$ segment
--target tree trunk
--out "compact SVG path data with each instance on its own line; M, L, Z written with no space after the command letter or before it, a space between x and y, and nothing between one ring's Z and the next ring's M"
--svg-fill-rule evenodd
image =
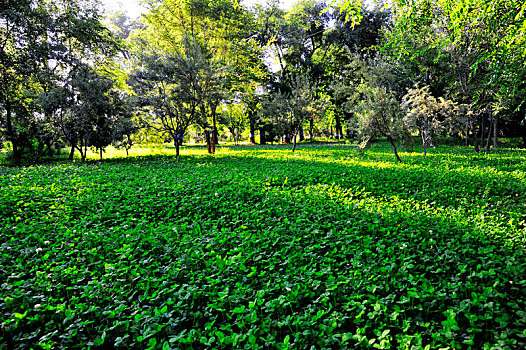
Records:
M48 157L52 158L54 157L53 146L54 143L53 140L48 140L46 143L47 150L48 156Z
M179 160L180 148L179 150L180 145L179 147L179 142L177 142L175 143L176 155L176 160Z
M253 115L254 114L249 112L249 119L250 137L250 143L254 144L256 143L255 138L255 125Z
M13 157L15 161L16 162L20 161L22 155L18 146L18 140L15 134L12 123L12 115L11 106L10 104L7 100L5 104L6 114L6 132L7 140L11 142L12 143L13 153Z
M73 160L74 156L75 149L75 145L73 142L71 145L71 148L69 156L69 160Z
M292 153L294 153L296 146L296 135L294 135L293 138L293 144Z
M212 136L213 146L213 153L215 153L215 145L219 144L218 143L218 135L216 123L216 116L215 107L214 110L212 114L213 124L213 128L212 132L213 132Z
M207 151L210 155L212 153L211 144L211 140L210 133L209 131L205 129L205 136L207 147Z
M299 132L299 140L300 142L305 140L303 127L300 127Z
M343 133L342 132L342 127L340 119L340 118L336 113L335 118L335 124L336 133L335 137L336 139L340 139L341 138Z
M480 147L481 149L484 145L485 135L485 120L484 116L481 116L480 136Z
M479 146L478 144L477 133L473 124L473 121L470 121L469 123L473 136L473 141L474 149L476 153L480 152Z
M310 130L309 129L310 136L311 141L314 137L313 133L314 131L314 124L313 119L310 119L309 123L310 125L309 124Z
M392 137L391 136L387 136L387 138L391 145L393 149L395 156L397 160L397 161L401 163L402 161L398 154L397 149L397 148Z
M101 162L103 158L103 150L101 147L99 150L100 158Z
M215 154L215 147L217 143L217 132L215 126L212 132L212 140L211 144L212 152L210 153Z
M493 121L493 115L492 115L489 121L487 137L485 148L485 152L488 153L490 150L490 146L492 135L492 129L494 124Z
M496 149L498 148L498 117L496 114L494 117L493 134L493 148Z
M422 130L420 131L423 145L423 150L424 158L427 154L427 146L426 135L425 131Z
M263 128L260 128L260 144L265 146L266 142L265 132Z

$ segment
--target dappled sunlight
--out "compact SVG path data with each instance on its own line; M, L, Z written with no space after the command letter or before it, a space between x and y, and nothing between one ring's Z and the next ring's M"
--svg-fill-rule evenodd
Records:
M183 147L179 161L170 146L139 146L131 149L129 157L123 157L121 150L108 149L102 162L94 153L88 162L67 162L23 168L0 168L0 251L4 260L0 260L9 282L24 273L24 283L9 295L5 308L11 316L32 302L33 290L45 290L47 301L36 301L52 311L38 314L43 320L56 319L72 328L74 323L55 308L64 308L74 320L78 299L87 305L103 305L105 311L142 325L154 316L157 324L174 324L163 314L191 312L196 317L183 326L202 330L215 319L220 327L233 323L242 327L247 318L257 322L258 328L285 337L288 333L275 324L294 318L299 336L327 330L320 325L332 324L337 335L350 329L375 336L370 327L380 321L392 330L406 329L398 337L424 334L429 339L449 339L442 326L452 312L471 317L474 327L496 329L506 319L508 332L521 333L525 321L518 313L526 307L519 294L526 264L523 249L526 244L523 172L507 173L496 167L472 166L469 153L462 164L449 166L432 158L396 163L387 149L368 150L364 156L354 155L352 146L340 145L329 147L303 145L293 154L287 146L219 146L215 155L208 155L204 146ZM465 309L466 299L472 304L483 298L488 307ZM105 328L112 328L112 319L97 314ZM469 319L458 316L459 327L470 327ZM481 331L475 336L493 340L491 332ZM157 304L168 297L175 298L174 304ZM421 322L430 324L423 334ZM230 336L236 332L228 329L223 331ZM153 305L153 311L143 305Z

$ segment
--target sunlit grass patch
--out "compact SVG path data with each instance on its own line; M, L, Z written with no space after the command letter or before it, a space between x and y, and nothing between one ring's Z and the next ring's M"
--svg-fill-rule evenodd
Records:
M526 323L524 290L526 232L524 222L526 212L524 152L501 153L477 158L471 151L440 146L426 157L408 154L401 164L395 162L386 144L376 144L361 157L355 153L352 145L334 144L329 147L302 144L293 154L288 145L244 146L219 145L215 155L208 155L204 146L184 146L178 162L171 146L138 146L129 157L109 148L102 163L94 153L87 163L70 162L21 168L0 168L0 268L3 272L0 290L1 343L7 348L30 348L39 343L53 347L88 347L90 343L119 348L239 348L284 347L285 339L293 348L367 348L381 343L392 348L437 348L477 346L523 348Z

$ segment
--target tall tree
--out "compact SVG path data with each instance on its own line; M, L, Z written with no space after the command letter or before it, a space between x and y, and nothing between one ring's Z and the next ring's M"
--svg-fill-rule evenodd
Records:
M36 102L39 94L47 94L59 82L64 79L75 66L82 62L94 62L115 50L115 43L111 35L100 22L99 1L89 2L78 0L67 1L63 0L45 1L23 0L7 0L0 8L0 130L13 145L14 159L19 160L22 155L20 147L24 139L41 137L39 133L31 135L28 126L38 124L37 130L43 130L42 124L51 122L47 115L42 118L36 118L40 112L38 108L27 109L29 105Z
M208 54L202 46L190 38L186 38L184 48L178 53L167 54L157 53L146 53L139 57L140 67L133 72L130 77L130 83L136 93L135 99L138 106L148 109L148 118L142 120L146 125L160 133L167 134L173 139L177 157L179 157L179 148L185 133L190 125L198 123L201 117L201 108L205 96L203 91L207 88L206 84L210 81L209 76L215 74L215 68L209 60Z
M522 35L525 22L526 1L488 0L416 0L411 2L401 1L394 1L393 11L395 24L388 37L387 46L393 51L393 56L428 72L430 67L427 62L444 62L448 65L445 69L433 71L439 76L447 74L449 94L463 103L470 104L479 115L472 131L473 138L479 135L482 144L493 138L493 147L497 147L498 130L501 111L517 97L520 78L525 68L523 62L526 55ZM423 84L428 84L424 81L414 81ZM475 142L476 151L480 146Z

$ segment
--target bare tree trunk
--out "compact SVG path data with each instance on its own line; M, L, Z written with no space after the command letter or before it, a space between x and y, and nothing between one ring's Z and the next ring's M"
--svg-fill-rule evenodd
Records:
M494 117L493 134L493 148L496 149L498 148L498 117L496 114Z
M250 137L250 143L254 144L256 143L255 138L255 125L253 115L253 113L249 112L249 119Z
M424 158L427 154L427 147L426 134L424 130L422 130L420 131L423 145L423 150Z
M475 152L478 153L480 152L479 146L478 144L477 133L473 124L473 121L470 121L469 123L473 136L473 143Z
M303 127L300 127L299 132L299 141L301 142L305 140Z
M53 158L54 156L53 147L54 141L50 139L49 139L45 142L46 146L46 150L48 154L48 157Z
M266 142L265 132L263 128L260 128L260 144L265 146Z
M74 156L75 149L75 145L72 141L71 148L69 156L69 160L73 160Z
M309 129L310 136L311 141L314 137L313 133L314 131L314 123L312 117L309 122L310 126L309 124L310 130Z
M210 155L212 153L211 146L211 142L210 133L209 131L205 129L205 136L207 147L207 151Z
M101 162L103 158L103 150L101 147L99 150L100 158Z
M296 135L294 135L293 138L293 146L292 150L293 154L296 148L296 143L297 145L296 140Z
M401 163L402 161L398 154L396 145L395 144L393 138L389 135L388 134L387 138L391 145L393 149L395 156L397 160L397 161Z
M179 142L177 142L175 143L176 155L176 159L179 160L180 148Z
M489 121L487 137L485 148L485 152L488 153L490 150L490 144L492 136L492 128L494 124L493 123L493 115L491 115L491 117Z
M215 126L214 127L212 133L212 140L211 144L212 152L210 153L215 154L215 147L217 143L217 132ZM215 125L215 120L214 123Z
M217 113L213 112L213 136L212 134L213 142L213 149L215 153L215 145L219 144L218 143L218 135L216 123L216 114Z
M12 142L13 153L13 157L15 161L16 162L20 161L22 155L18 146L18 141L17 136L14 131L12 123L12 113L11 106L10 102L6 101L5 105L6 113L6 134L8 141Z
M343 133L342 132L342 127L340 118L336 113L335 118L335 124L336 133L335 138L337 139L341 139Z
M480 147L481 149L484 145L485 135L485 120L484 116L481 116L480 136Z

